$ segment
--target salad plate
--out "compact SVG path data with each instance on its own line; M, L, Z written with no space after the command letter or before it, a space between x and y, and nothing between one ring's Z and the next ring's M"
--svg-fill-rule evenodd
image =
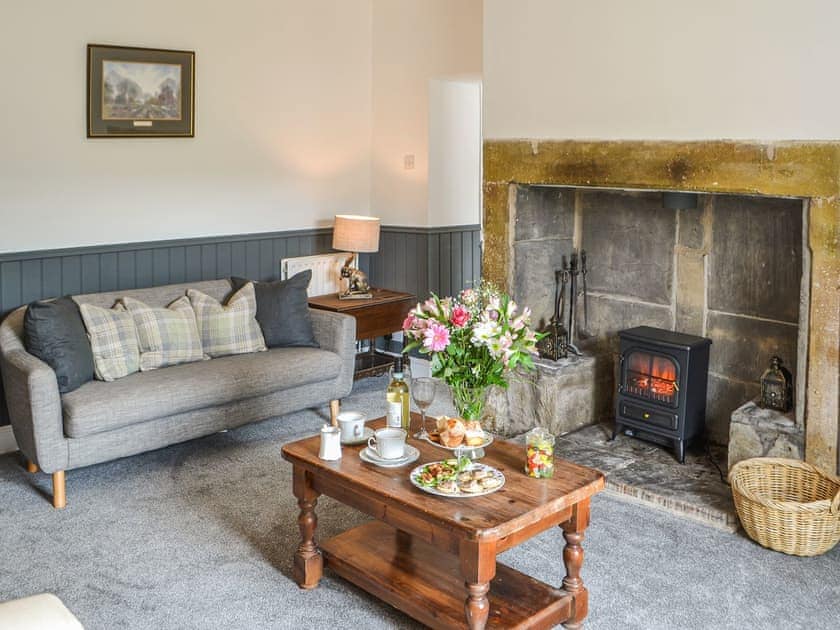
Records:
M496 468L462 458L460 461L453 459L429 463L414 468L410 474L410 480L413 485L423 491L437 496L459 498L482 496L495 492L505 485L505 475Z

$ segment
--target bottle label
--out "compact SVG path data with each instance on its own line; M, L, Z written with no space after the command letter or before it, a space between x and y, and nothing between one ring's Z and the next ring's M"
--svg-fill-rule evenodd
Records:
M391 427L402 428L402 404L400 401L394 402L388 401L387 420L387 426Z

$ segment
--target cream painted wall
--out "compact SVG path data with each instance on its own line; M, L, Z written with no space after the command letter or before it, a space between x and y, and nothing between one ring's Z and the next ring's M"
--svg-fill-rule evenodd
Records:
M695 139L840 139L840 87L835 70L840 53L837 25L840 21L840 4L831 0L707 0L698 3L681 0L592 0L585 2L566 0L485 0L484 13L484 136L490 138Z
M434 80L430 81L428 209L428 223L433 226L474 224L480 222L481 194L481 82L479 77L471 80Z
M480 75L482 64L482 0L373 0L372 119L371 213L380 216L384 223L400 225L427 225L429 221L429 82L433 79L467 74ZM407 153L415 155L415 169L404 169L404 157Z
M0 252L210 235L269 231L329 224L335 212L368 213L370 204L371 92L371 0L240 0L234 4L193 0L147 0L139 5L93 0L62 2L29 0L4 7L0 21L0 56L4 86L0 106ZM196 50L196 137L192 139L85 139L85 46L89 42Z

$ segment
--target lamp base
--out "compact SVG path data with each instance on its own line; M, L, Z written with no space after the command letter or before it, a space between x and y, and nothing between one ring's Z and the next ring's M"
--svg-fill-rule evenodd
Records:
M337 297L341 300L350 300L369 299L373 299L373 294L369 292L361 293L352 293L346 292L344 293L339 293Z

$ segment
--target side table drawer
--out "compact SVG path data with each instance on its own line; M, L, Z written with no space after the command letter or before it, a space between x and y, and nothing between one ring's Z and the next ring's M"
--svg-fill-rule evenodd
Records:
M404 300L374 305L365 308L359 313L351 312L357 319L357 339L362 340L383 336L400 330L403 322L408 313L415 304L413 299Z

